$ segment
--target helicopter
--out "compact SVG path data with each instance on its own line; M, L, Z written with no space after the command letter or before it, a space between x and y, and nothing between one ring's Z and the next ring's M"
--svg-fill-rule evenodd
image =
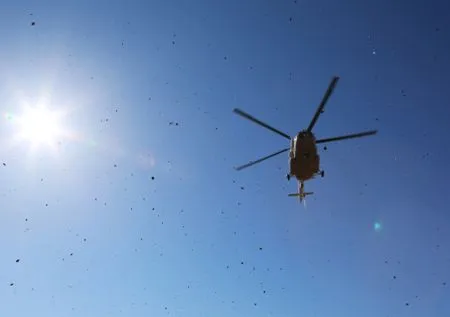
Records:
M269 155L234 168L238 171L262 162L268 159L283 153L289 151L289 172L286 176L288 181L293 177L297 178L298 188L298 192L294 194L287 194L291 197L299 197L300 203L309 195L313 195L313 192L304 192L304 183L318 176L324 177L324 171L320 169L320 158L317 148L317 144L321 144L338 141L374 135L379 131L373 130L352 134L335 137L317 139L312 131L320 115L324 112L324 108L335 88L340 78L339 76L333 76L331 81L308 127L298 133L293 138L287 134L265 123L245 112L237 108L233 109L234 113L259 125L289 140L290 140L290 147L281 150Z

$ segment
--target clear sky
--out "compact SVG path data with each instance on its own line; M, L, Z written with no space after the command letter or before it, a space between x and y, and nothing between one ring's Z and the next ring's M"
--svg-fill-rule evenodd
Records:
M450 176L448 76L450 69L450 7L446 0L289 1L215 0L81 1L2 1L0 13L0 316L28 317L205 316L401 317L450 316L450 219L447 201L447 181ZM341 78L313 132L320 138L378 128L377 136L328 144L327 150L319 146L325 177L306 182L306 189L314 192L305 206L287 195L297 190L296 180L286 181L288 153L240 172L232 168L289 146L285 139L231 113L236 106L291 135L307 127L333 75Z

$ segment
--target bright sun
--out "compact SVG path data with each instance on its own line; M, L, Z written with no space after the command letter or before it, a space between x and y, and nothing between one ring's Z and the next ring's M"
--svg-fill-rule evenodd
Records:
M64 135L64 130L61 125L62 113L51 110L44 106L40 106L36 107L26 107L21 115L15 118L15 122L17 125L17 131L16 140L27 141L31 143L32 150L40 146L44 145L55 149L60 138Z

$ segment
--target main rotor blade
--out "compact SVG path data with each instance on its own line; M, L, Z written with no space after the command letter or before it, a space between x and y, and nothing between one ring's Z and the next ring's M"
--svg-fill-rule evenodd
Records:
M343 140L362 137L373 135L377 133L379 131L375 130L371 130L371 131L364 132L353 134L342 136L329 138L317 140L316 143L316 144L329 142Z
M252 161L244 165L237 167L234 168L238 171L239 171L246 168L262 162L268 159L280 154L289 150L291 148L287 148L282 150L281 150L272 154L262 158L255 161Z
M307 129L308 132L311 132L315 125L326 104L328 100L335 88L339 79L339 77L338 76L334 76L331 81L323 97L321 102L318 107L314 116Z
M290 140L291 138L289 135L279 130L274 128L263 122L259 120L247 113L239 109L235 108L234 110L233 108L233 112L241 116L270 130Z

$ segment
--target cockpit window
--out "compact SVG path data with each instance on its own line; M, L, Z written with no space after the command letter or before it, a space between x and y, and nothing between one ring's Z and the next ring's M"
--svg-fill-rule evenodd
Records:
M291 141L291 145L290 156L291 158L295 158L296 146L297 141L297 137L294 137Z

